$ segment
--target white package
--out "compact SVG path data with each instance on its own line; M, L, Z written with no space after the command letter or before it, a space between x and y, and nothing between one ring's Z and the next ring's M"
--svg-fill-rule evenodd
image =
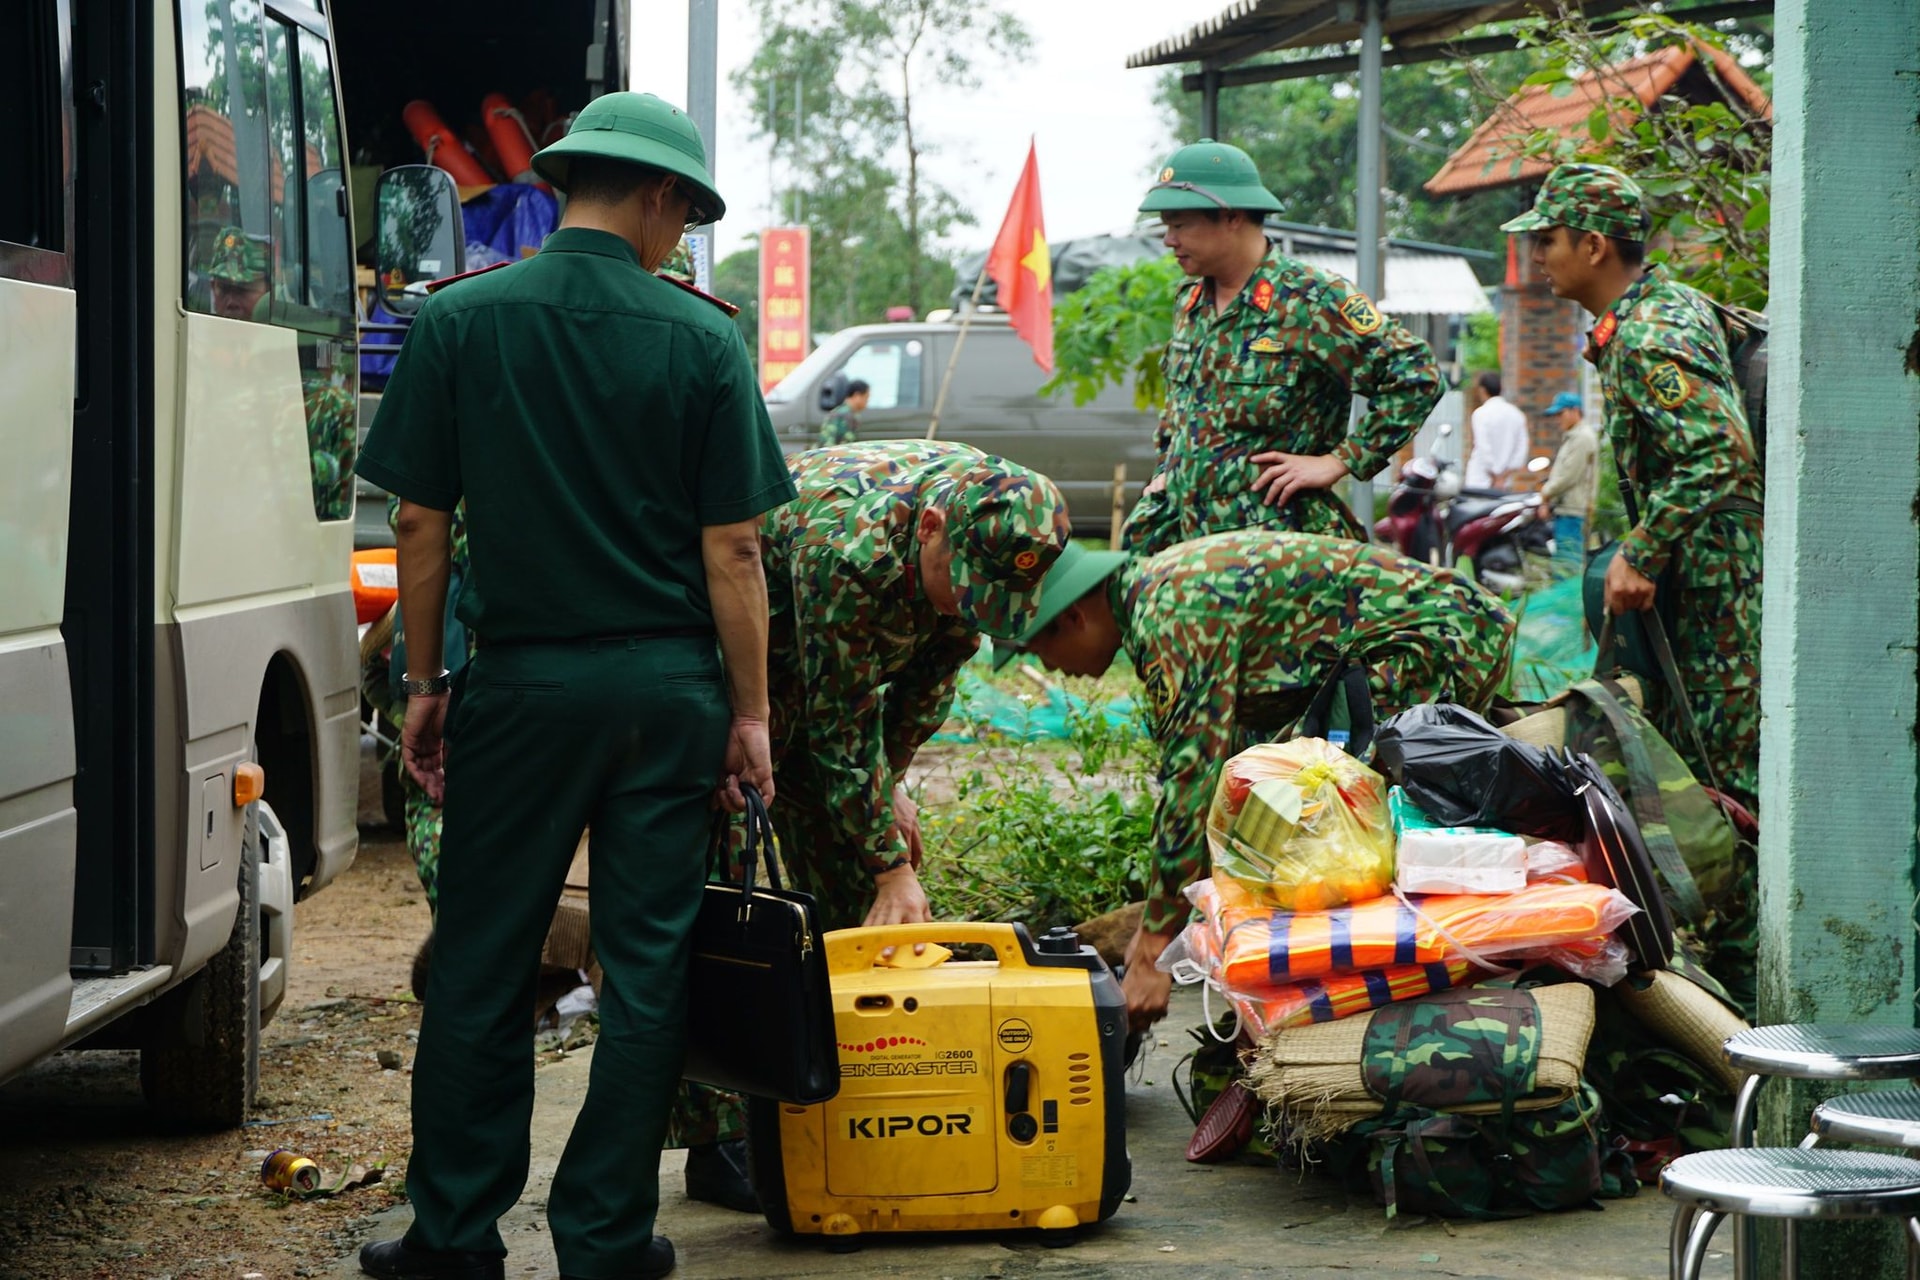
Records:
M1398 843L1396 885L1406 893L1498 894L1516 892L1526 886L1528 861L1526 841L1516 835L1473 828L1408 829Z

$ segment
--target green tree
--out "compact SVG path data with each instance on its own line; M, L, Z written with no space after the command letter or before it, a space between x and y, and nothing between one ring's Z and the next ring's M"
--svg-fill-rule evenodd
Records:
M717 263L713 270L712 282L714 295L740 308L734 318L750 354L757 351L758 321L759 256L757 238L752 247L735 251Z
M979 60L1016 57L1030 42L1024 26L998 4L965 0L753 0L761 41L753 60L734 77L735 88L770 107L758 129L797 177L779 201L813 230L815 328L880 319L888 305L909 305L919 315L942 290L936 283L951 271L951 257L931 246L955 227L975 221L964 203L922 173L922 158L933 149L916 96L930 86L977 87Z
M1705 49L1726 49L1747 60L1766 56L1772 30L1728 33L1658 14L1637 15L1610 29L1597 28L1577 13L1565 12L1555 17L1519 24L1516 34L1541 56L1543 64L1521 83L1548 86L1556 97L1585 91L1595 98L1584 132L1571 137L1513 120L1513 153L1555 162L1577 159L1614 165L1635 176L1649 200L1656 237L1664 231L1671 241L1655 243L1648 257L1669 267L1677 278L1727 302L1763 309L1770 289L1770 121L1755 115L1719 75ZM1659 48L1690 45L1700 52L1699 64L1717 90L1717 96L1698 103L1671 93L1644 110L1634 88L1616 70L1621 63ZM1475 72L1481 96L1505 111L1505 88Z
M1358 154L1359 94L1355 75L1286 80L1232 88L1219 95L1220 138L1246 150L1282 206L1281 219L1350 229L1358 222L1354 181ZM1384 150L1385 226L1389 235L1491 250L1505 242L1498 225L1519 211L1513 192L1493 191L1463 198L1427 196L1422 186L1476 127L1485 107L1473 84L1438 65L1419 64L1383 70L1381 108L1386 134ZM1175 138L1189 140L1199 137L1200 96L1182 91L1177 72L1161 79L1157 98ZM1528 49L1485 59L1489 75L1518 79L1542 64L1543 56ZM1497 282L1499 264L1475 262L1483 283Z

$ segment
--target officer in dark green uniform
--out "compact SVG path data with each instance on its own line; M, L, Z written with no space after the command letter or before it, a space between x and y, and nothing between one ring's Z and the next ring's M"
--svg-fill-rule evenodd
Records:
M1126 549L1148 555L1192 538L1251 526L1366 539L1330 488L1350 475L1370 479L1418 429L1443 389L1431 350L1347 281L1284 255L1264 234L1264 217L1281 208L1245 151L1204 138L1170 156L1139 208L1162 218L1167 246L1191 280L1177 296L1173 330L1162 361L1167 393L1157 435L1160 467L1126 523ZM1367 413L1348 429L1354 394L1368 396Z
M364 1247L362 1270L388 1280L504 1277L504 1248L495 1221L516 1202L527 1173L533 1078L526 1024L542 945L578 837L589 826L595 951L605 973L593 1078L549 1195L548 1219L564 1276L658 1277L673 1269L673 1246L655 1234L658 1152L684 1054L686 940L699 900L711 796L739 803L738 779L770 791L765 660L766 600L757 518L795 494L737 330L713 301L653 272L688 227L723 215L698 133L683 113L649 94L619 93L597 98L534 163L542 178L570 195L561 226L537 255L454 284L431 297L412 325L361 459L361 473L402 499L398 533L401 608L409 641L404 760L432 796L445 795L436 948L413 1076L414 1146L406 1179L415 1219L405 1238ZM439 651L451 512L464 498L470 566L457 611L478 642L449 699Z

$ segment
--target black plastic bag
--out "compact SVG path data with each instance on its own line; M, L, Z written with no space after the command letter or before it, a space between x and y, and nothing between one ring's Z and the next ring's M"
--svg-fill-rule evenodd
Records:
M1443 825L1493 827L1516 833L1577 844L1586 833L1586 806L1577 793L1583 781L1555 752L1509 737L1463 706L1449 703L1419 704L1384 722L1375 738L1374 765L1398 786L1429 816Z

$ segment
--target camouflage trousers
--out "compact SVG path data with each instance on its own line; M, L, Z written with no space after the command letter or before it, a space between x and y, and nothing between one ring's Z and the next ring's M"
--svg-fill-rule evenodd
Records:
M442 810L429 799L424 790L402 766L401 776L405 799L405 827L406 843L425 893L431 915L437 917L437 886L442 824Z
M779 846L781 868L790 887L814 895L820 927L827 931L861 925L875 895L872 879L846 834L843 823L820 800L821 789L804 743L789 747L775 771L775 801L770 810ZM737 1095L685 1081L669 1118L667 1147L693 1146L745 1136L744 1101Z
M1756 805L1760 723L1761 529L1758 518L1737 515L1717 516L1695 545L1688 547L1675 609L1674 657L1688 698L1684 711L1670 695L1661 699L1654 721L1702 783L1714 776L1725 790L1750 809ZM1695 731L1710 758L1711 772L1695 744Z
M1206 484L1186 483L1170 477L1166 490L1141 496L1129 514L1123 529L1121 548L1143 558L1195 538L1247 528L1266 528L1364 541L1356 520L1334 491L1302 490L1280 508L1265 503L1264 496L1242 485L1235 490L1222 487L1215 476ZM1247 468L1243 475L1248 482L1256 472Z

